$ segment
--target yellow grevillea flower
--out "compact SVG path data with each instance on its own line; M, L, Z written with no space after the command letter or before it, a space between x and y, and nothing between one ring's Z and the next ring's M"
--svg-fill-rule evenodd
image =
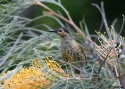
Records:
M43 66L42 68L42 63L40 62L38 58L37 58L33 60L31 66L28 68L23 68L18 72L17 72L7 85L6 84L5 89L39 89L44 87L48 85L54 83L52 82L54 78L55 77L48 76L51 75L46 72L43 72L42 70ZM44 58L44 61L45 59L47 65L49 66L50 70L52 70L56 72L58 71L58 76L62 77L62 75L63 77L62 72L64 72L61 67L56 61L52 60L51 60L48 58ZM4 79L2 82L2 83L0 86L3 86L1 85L6 83L7 79ZM9 71L8 72L4 74L1 76L0 77L1 79L2 77L2 76L6 75Z
M53 57L51 61L50 59L46 57L45 59L44 57L44 59L49 67L49 68L54 70L55 71L60 72L64 72L60 65L55 61L54 61Z

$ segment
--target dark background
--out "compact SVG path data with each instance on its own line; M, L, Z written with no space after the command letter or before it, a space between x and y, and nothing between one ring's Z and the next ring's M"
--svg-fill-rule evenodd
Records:
M73 20L77 25L78 27L79 25L79 20L80 22L83 18L83 16L84 16L86 23L90 32L91 33L95 34L95 30L97 30L98 32L101 22L101 15L97 8L94 6L92 6L92 3L94 3L100 6L101 6L101 1L99 0L61 0L62 4L69 12ZM108 24L109 28L111 26L112 22L116 19L118 20L115 26L115 28L117 31L118 32L120 31L122 24L122 18L123 20L122 14L124 14L125 16L125 0L105 0L103 1L104 3L104 7ZM33 5L22 13L19 15L24 16L28 18L34 18L38 16L42 15L42 11L45 10L45 9L40 6L36 5ZM46 24L52 28L54 29L59 27L59 24L52 19L46 17L41 19L40 19L33 22L29 24L30 26L34 25L41 24L45 23ZM64 12L63 13L62 9L57 6L56 6L52 4L44 3L52 9L56 11L58 10L62 12L61 13L65 16L66 16ZM39 27L39 28L44 30L46 28L42 27ZM125 32L123 28L122 36L124 36L124 32ZM104 27L104 25L102 30L105 31Z

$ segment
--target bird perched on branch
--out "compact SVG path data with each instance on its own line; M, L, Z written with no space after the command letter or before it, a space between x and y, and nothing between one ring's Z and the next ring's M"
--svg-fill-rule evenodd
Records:
M65 61L70 63L74 66L78 68L78 69L75 68L74 67L75 73L79 74L82 73L78 70L79 68L81 70L84 64L86 64L87 60L86 62L86 56L84 52L84 50L81 44L78 43L72 38L71 33L66 27L62 27L56 30L50 31L48 32L53 32L58 34L62 39L61 44L61 49L62 57L63 57Z

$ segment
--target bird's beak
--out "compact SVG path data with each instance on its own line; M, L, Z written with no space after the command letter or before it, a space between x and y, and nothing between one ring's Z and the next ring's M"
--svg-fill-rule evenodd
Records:
M57 30L52 30L54 31L48 31L51 32L57 33Z

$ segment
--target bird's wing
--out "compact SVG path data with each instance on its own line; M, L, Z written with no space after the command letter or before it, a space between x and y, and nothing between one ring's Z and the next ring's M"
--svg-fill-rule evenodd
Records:
M84 50L81 44L78 43L78 48L79 46L80 51L84 56L85 61L86 60L86 56L84 52Z

